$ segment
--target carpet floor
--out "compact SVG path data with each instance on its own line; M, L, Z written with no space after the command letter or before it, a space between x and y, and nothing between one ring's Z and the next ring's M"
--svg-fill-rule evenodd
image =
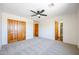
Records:
M64 43L59 41L50 40L46 39L34 38L35 39L31 39L17 42L13 43L11 43L7 45L2 46L2 50L0 50L0 55L79 55L79 48L78 50L77 46L69 44Z

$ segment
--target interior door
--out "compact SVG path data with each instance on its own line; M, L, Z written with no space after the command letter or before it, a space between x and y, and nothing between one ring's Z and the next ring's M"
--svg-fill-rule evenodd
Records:
M24 40L26 36L26 22L18 21L14 20L10 20L9 18L8 23L8 43L9 43L17 41Z
M39 27L38 28L39 25L38 24L34 24L34 36L37 37L38 37L39 31L38 33L39 29L38 31Z
M8 23L8 43L14 42L17 41L17 30L18 22L14 20L10 20L9 18Z
M55 40L58 40L58 21L56 19L55 24Z
M18 41L25 40L26 36L26 23L24 22L18 22Z

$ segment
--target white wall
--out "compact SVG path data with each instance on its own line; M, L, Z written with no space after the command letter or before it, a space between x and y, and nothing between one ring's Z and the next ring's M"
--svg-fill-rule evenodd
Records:
M78 33L77 31L78 35L77 44L79 49L79 9L78 11L78 23L77 28L78 26Z
M0 48L1 50L1 46L2 34L2 21L1 14L2 12L0 10Z
M33 37L33 21L29 19L26 19L26 38L28 39L32 39Z
M73 13L71 14L67 14L62 16L58 16L59 21L61 19L63 19L63 42L77 45L77 38L78 40L77 32L78 34L77 27L77 22L78 16L77 18L77 13ZM54 34L55 30L54 32L55 27L54 29L54 24L55 20L54 22L55 18L54 16L54 18L49 20L50 21L46 20L45 20L41 22L40 23L40 37L46 38L50 39L55 40L55 35ZM52 17L51 16L51 18L52 18Z
M55 36L54 38L54 20L49 18L50 19L44 19L46 20L42 19L42 20L39 24L39 35L40 37L49 39L54 40ZM44 21L43 22L43 20L44 20Z
M25 21L26 23L26 40L29 39L33 38L33 33L32 35L33 31L32 28L33 30L33 24L32 26L33 22L33 21L30 20L23 17L17 16L12 14L6 13L2 13L2 45L7 44L8 44L8 35L7 31L8 33L7 27L8 25L7 20L10 19L22 21Z
M77 41L78 37L77 35L78 31L77 28L78 30L77 24L78 16L77 18L77 13L75 13L71 14L62 16L63 20L63 42L77 45Z

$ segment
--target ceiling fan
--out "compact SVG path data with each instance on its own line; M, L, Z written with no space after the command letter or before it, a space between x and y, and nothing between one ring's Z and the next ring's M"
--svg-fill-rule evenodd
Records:
M39 19L41 15L42 16L48 16L46 14L42 14L45 10L43 8L43 10L35 12L36 11L31 10L29 10L35 14L30 16L34 17L32 16L38 16Z

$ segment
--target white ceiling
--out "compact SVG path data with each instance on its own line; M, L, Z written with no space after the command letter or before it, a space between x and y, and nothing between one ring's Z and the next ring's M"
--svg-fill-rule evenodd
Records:
M0 4L0 6L1 8L0 9L2 9L2 11L8 12L9 13L16 14L16 15L25 17L30 18L30 16L34 13L30 12L30 10L34 10L35 11L45 9L45 12L43 12L49 16L59 16L65 14L72 13L77 11L79 7L79 4L77 3L73 4L75 3L67 3L57 4L59 3L55 4L53 4L55 5L51 7L47 6L50 4L48 3L4 3Z

